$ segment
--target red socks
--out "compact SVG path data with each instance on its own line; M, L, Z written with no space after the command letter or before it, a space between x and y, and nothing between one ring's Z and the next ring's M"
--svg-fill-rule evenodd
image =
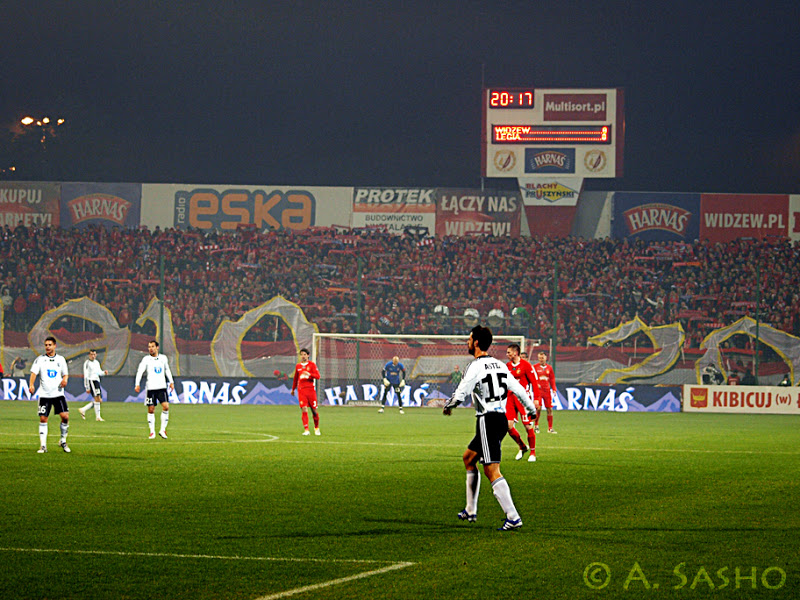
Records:
M513 427L509 428L510 435L518 445L520 449L525 449L525 445L522 441L519 432Z

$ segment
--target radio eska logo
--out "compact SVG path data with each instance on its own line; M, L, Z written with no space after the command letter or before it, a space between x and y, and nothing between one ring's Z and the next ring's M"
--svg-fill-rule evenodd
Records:
M690 406L693 408L708 408L708 390L705 388L690 388Z

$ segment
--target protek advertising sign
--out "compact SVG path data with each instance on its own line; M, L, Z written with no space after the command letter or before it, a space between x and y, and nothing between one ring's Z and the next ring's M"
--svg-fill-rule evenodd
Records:
M436 230L436 188L355 188L353 192L352 219L352 226L356 228L369 227L387 231L398 235L403 233L407 227L412 227L417 231L426 231L432 236Z

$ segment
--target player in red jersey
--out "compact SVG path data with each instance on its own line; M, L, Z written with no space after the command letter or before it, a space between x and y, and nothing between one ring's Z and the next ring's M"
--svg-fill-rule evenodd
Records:
M556 391L555 377L553 369L547 362L547 354L541 350L537 356L539 361L534 365L534 369L538 375L541 392L547 412L548 432L553 434L557 433L553 428L553 419L552 396ZM541 409L541 404L536 402L535 433L539 432L538 426Z
M525 452L530 451L528 462L536 462L535 445L535 433L531 419L521 402L513 393L509 392L506 405L506 415L508 422L508 432L520 448L515 458L520 461L524 456ZM528 361L520 358L520 345L512 344L507 347L507 356L509 360L507 366L510 372L524 388L532 390L535 406L541 406L541 392L536 372ZM526 446L515 426L517 414L521 415L521 420L527 432L528 446Z
M312 410L315 433L317 436L321 435L319 427L319 415L317 411L317 398L315 384L315 380L320 379L320 373L315 363L309 360L309 351L304 348L299 351L300 362L296 365L293 380L291 394L294 395L297 388L299 404L302 410L302 420L304 427L304 431L303 435L310 435L309 428L308 408Z

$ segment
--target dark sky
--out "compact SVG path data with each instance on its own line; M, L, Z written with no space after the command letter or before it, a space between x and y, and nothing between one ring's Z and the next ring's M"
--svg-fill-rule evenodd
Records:
M369 2L163 2L82 2L17 2L4 6L0 28L0 132L7 151L10 125L26 113L62 115L68 120L49 146L46 161L21 165L18 178L105 181L322 185L451 186L477 187L480 183L480 132L482 64L487 86L625 87L626 117L625 178L593 181L587 188L624 190L800 193L800 2L483 2Z

